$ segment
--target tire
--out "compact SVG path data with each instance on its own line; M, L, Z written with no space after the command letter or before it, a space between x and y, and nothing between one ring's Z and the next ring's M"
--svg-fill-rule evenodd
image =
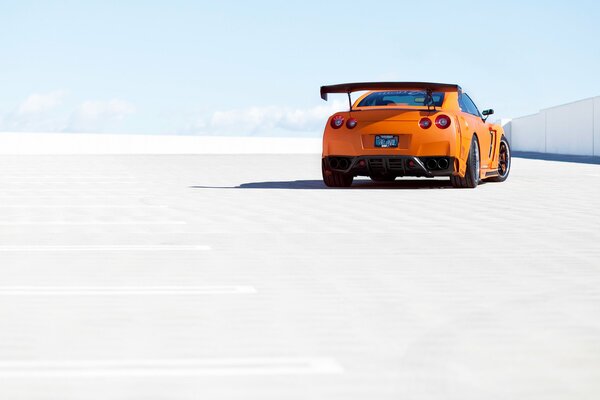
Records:
M353 176L351 175L336 171L331 170L325 166L325 160L322 160L322 173L323 181L327 187L351 187L353 180Z
M479 181L480 166L479 147L477 137L473 135L467 162L466 172L464 177L455 176L451 176L450 178L452 186L456 188L477 188Z
M511 166L511 153L510 146L507 139L503 135L500 144L499 153L498 176L491 178L490 181L495 182L503 182L507 179L510 172Z
M391 175L371 175L370 178L372 180L375 182L390 182L395 181L396 177L397 176Z

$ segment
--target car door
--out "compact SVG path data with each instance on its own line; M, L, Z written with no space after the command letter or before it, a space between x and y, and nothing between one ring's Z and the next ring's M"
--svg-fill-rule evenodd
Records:
M484 122L480 113L475 104L466 93L461 93L459 96L459 104L465 120L465 127L472 133L476 133L479 142L481 165L482 169L490 168L491 156L490 148L491 149L492 142L489 130Z

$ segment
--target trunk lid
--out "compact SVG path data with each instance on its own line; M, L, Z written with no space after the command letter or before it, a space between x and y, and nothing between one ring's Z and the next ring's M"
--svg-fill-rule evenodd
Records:
M351 110L352 117L356 118L360 122L373 122L396 121L412 121L417 122L424 116L431 114L432 113L422 109L399 109L395 108L391 109Z

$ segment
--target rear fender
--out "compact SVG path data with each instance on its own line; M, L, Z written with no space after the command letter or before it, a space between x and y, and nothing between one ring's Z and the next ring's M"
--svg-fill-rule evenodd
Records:
M503 129L501 125L497 124L490 124L489 130L495 132L494 137L495 143L494 141L493 157L491 161L491 168L495 170L498 168L499 156L500 143L502 138L505 137Z
M463 116L457 115L455 118L457 129L457 143L459 151L457 152L455 160L455 175L462 177L464 177L466 173L467 164L472 137L474 133L469 133L468 129L466 129L466 122Z

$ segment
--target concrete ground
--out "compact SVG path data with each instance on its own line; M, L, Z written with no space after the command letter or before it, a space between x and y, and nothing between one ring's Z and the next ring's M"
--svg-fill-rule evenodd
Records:
M0 164L0 399L274 399L528 399L596 399L600 397L600 165L516 159L508 182L487 183L474 190L451 189L446 180L410 179L375 185L363 179L350 189L327 189L321 184L319 155L199 156L2 156Z

